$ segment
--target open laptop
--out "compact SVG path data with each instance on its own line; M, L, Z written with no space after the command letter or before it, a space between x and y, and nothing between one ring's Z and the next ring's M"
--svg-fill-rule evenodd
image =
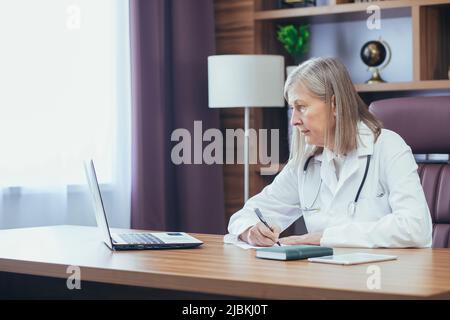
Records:
M159 232L155 233L130 231L130 232L115 234L110 231L104 206L95 170L93 161L89 160L84 162L85 171L89 186L92 196L97 225L101 231L103 236L103 240L108 247L113 250L129 250L152 249L168 249L191 248L200 246L203 242L183 232Z

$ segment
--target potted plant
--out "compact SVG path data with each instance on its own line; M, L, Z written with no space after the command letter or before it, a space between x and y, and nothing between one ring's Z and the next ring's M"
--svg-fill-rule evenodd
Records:
M277 37L278 41L280 41L283 46L288 53L293 59L294 64L298 65L301 61L307 52L309 48L309 40L310 36L309 25L300 25L296 26L292 24L280 26L278 26Z

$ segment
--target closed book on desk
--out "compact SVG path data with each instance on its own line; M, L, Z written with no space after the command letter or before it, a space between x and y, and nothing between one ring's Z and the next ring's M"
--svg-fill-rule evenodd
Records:
M328 247L317 246L307 245L295 245L291 246L282 246L265 248L261 248L256 250L256 257L258 258L278 260L294 260L333 255L333 249Z

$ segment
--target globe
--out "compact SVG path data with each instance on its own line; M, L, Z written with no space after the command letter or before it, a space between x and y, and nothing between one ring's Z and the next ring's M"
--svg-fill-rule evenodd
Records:
M391 53L390 46L385 41L380 38L379 41L375 40L369 41L364 44L361 49L360 55L363 62L369 67L369 71L372 72L372 78L365 82L369 84L374 83L379 83L386 82L381 78L380 71L388 65L391 59Z
M387 51L384 45L379 41L374 40L365 43L361 49L360 56L364 63L370 67L377 67L381 65L386 59Z

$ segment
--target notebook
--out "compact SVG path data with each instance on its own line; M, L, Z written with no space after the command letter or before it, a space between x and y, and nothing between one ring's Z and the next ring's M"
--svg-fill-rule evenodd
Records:
M317 246L309 245L295 245L291 246L271 247L264 248L260 248L256 250L256 258L279 260L292 260L305 259L315 257L328 256L333 254L333 249L328 247Z

